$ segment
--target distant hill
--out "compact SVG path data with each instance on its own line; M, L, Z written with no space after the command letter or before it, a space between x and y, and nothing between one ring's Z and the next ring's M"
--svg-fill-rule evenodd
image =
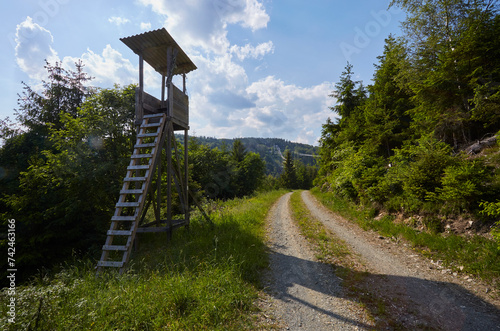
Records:
M283 154L286 149L291 150L294 160L298 160L306 165L317 165L319 148L317 147L305 144L291 142L280 138L236 138L242 141L248 152L249 151L259 154L266 163L266 174L270 174L275 176L281 174L283 161ZM213 148L217 148L221 150L230 150L235 139L222 139L201 136L196 137L200 142Z

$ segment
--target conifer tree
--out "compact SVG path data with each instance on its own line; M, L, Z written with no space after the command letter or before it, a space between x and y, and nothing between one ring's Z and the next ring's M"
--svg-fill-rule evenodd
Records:
M289 189L296 189L297 187L297 178L294 164L294 160L290 150L286 149L284 155L283 172L280 178L283 187Z

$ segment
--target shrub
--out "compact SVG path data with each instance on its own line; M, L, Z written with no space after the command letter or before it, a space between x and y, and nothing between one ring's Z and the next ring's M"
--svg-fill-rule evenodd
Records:
M482 213L489 216L496 217L498 218L500 215L500 201L496 201L498 202L483 202L479 205L483 208L481 212ZM496 224L496 227L493 228L491 233L499 245L499 249L500 247L500 220L498 220Z
M462 155L455 159L457 163L451 165L445 169L441 181L441 187L437 188L435 193L429 195L429 199L443 204L443 206L451 212L471 211L479 206L479 201L489 190L488 186L491 181L493 174L491 167L486 166L480 159L470 160L465 159Z
M437 140L429 135L421 138L414 144L407 143L400 149L395 149L395 155L390 158L390 167L385 177L381 184L385 187L386 193L390 187L394 194L401 195L402 209L412 212L418 212L429 195L434 193L441 185L441 178L447 166L453 163L453 157L451 154L451 147L445 143Z

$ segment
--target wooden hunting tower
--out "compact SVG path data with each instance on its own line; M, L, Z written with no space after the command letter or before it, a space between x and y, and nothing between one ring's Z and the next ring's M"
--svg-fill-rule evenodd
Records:
M104 267L120 268L120 274L124 271L125 266L129 259L136 233L147 232L170 232L176 227L189 225L188 155L189 104L186 92L186 74L196 69L194 64L164 28L120 39L124 43L139 56L139 85L136 90L135 123L137 127L137 138L113 217L100 260L97 265L98 272ZM161 99L157 99L144 91L144 60L162 77ZM172 185L174 185L180 201L180 207L183 218L172 219ZM179 153L174 133L184 130L184 157ZM162 219L160 207L162 203L162 188L166 184L166 219ZM183 80L182 89L177 88L172 82L173 75L182 75ZM146 212L153 206L155 221L145 223ZM162 171L166 172L166 181L162 184ZM166 150L162 159L162 149Z

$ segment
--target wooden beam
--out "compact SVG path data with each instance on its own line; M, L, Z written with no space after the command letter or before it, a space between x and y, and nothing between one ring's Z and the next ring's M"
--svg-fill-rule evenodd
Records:
M182 74L183 80L183 93L186 94L186 74L184 73Z
M144 113L143 108L143 104L144 82L144 61L142 53L140 54L139 55L139 89L138 102L138 106L136 109L136 119L135 124L139 126L142 122L143 117Z
M156 221L158 225L160 224L161 210L161 167L161 148L159 148L159 154L160 152L159 160L160 160L157 165L157 179L156 198L157 198L156 203L157 205L155 211L155 215Z
M171 118L167 118L167 143L166 147L167 161L167 226L170 227L172 220L172 201L171 197L172 193L172 170L173 172L172 163L172 152L171 147L172 139L171 135L173 134L173 124Z
M161 98L161 106L163 109L166 105L165 104L165 96L166 80L166 76L164 75L162 75L162 81Z
M188 161L188 129L184 130L184 164L185 186L185 202L186 206L185 211L185 216L186 226L189 227L190 220L189 203L189 196L188 192L189 188ZM185 78L185 73L184 76Z

